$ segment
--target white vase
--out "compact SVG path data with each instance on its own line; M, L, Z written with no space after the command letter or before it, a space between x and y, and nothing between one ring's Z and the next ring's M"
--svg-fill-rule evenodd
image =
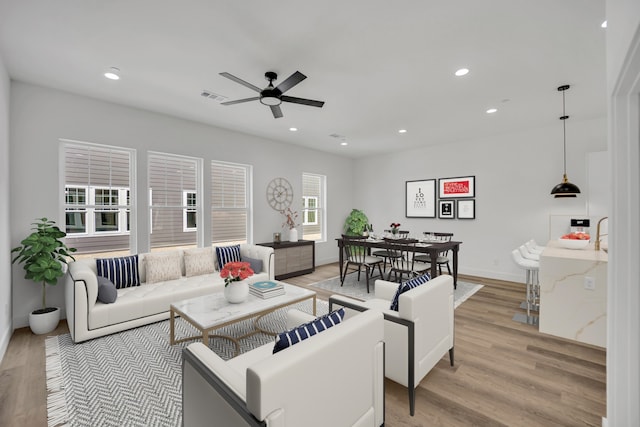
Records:
M292 242L297 242L298 240L298 230L294 228L289 230L289 241Z
M29 324L30 328L34 334L44 334L49 333L56 329L59 322L60 316L60 309L57 307L52 307L54 310L44 313L38 313L32 312L29 316Z
M229 285L224 288L224 296L227 301L234 304L240 303L244 302L247 298L249 294L249 285L247 280L243 280L230 283Z

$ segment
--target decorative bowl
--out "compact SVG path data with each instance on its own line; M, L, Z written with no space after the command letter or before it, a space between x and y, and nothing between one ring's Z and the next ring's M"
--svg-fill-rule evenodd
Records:
M562 239L558 239L558 242L561 247L568 249L582 249L586 248L589 244L590 240L565 239L564 239L560 238Z

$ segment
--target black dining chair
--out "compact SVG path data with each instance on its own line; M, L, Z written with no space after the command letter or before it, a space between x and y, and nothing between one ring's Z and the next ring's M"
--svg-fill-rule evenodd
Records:
M387 272L387 261L389 261L393 258L397 258L401 256L401 254L396 252L396 251L385 249L383 250L377 250L372 252L371 255L374 256L379 257L383 259L383 271ZM398 231L397 238L400 239L404 239L408 238L410 231ZM391 233L391 230L384 230L385 234Z
M384 241L392 246L389 250L399 254L399 256L390 258L391 267L386 280L390 280L393 274L396 282L401 282L406 273L408 279L421 275L428 271L429 265L416 259L416 249L417 239L401 239L385 238Z
M423 234L428 242L447 242L451 241L454 234L453 233L435 232L424 232ZM442 265L446 265L449 276L451 272L449 256L449 250L439 252L436 261L438 272L440 274L442 274ZM427 264L431 264L431 257L428 255L417 255L416 260Z
M378 267L381 279L383 277L383 273L381 265L383 261L378 257L368 255L368 248L362 245L362 241L368 238L365 236L360 236L342 235L346 257L345 265L343 269L343 274L341 278L341 286L343 285L350 265L356 267L357 265L358 277L359 282L362 268L363 266L365 268L367 292L369 294L369 280L373 275L376 266Z

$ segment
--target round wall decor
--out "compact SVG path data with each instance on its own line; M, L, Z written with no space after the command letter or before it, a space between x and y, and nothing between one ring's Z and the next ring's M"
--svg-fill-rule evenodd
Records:
M281 211L290 206L293 200L293 190L291 185L285 178L279 177L274 179L268 184L266 192L267 200L270 206L277 211Z

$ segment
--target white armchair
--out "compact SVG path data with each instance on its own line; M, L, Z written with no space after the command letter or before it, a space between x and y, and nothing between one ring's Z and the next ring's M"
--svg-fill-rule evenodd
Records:
M335 305L358 311L374 311L383 313L385 320L384 336L385 344L385 376L390 379L408 388L411 416L415 414L415 389L421 381L448 351L451 367L454 363L454 295L453 278L448 275L441 275L420 286L401 294L399 298L399 311L390 310L390 305L399 284L382 280L375 281L375 298L367 301L362 301L340 295L334 295L329 298L330 310L336 309Z
M208 426L222 426L226 427L245 426L293 427L302 426L384 426L384 368L383 315L372 311L355 316L273 355L273 343L264 345L227 361L223 360L202 343L193 343L183 350L183 425L191 427ZM292 309L289 316L288 326L298 325L315 318Z

